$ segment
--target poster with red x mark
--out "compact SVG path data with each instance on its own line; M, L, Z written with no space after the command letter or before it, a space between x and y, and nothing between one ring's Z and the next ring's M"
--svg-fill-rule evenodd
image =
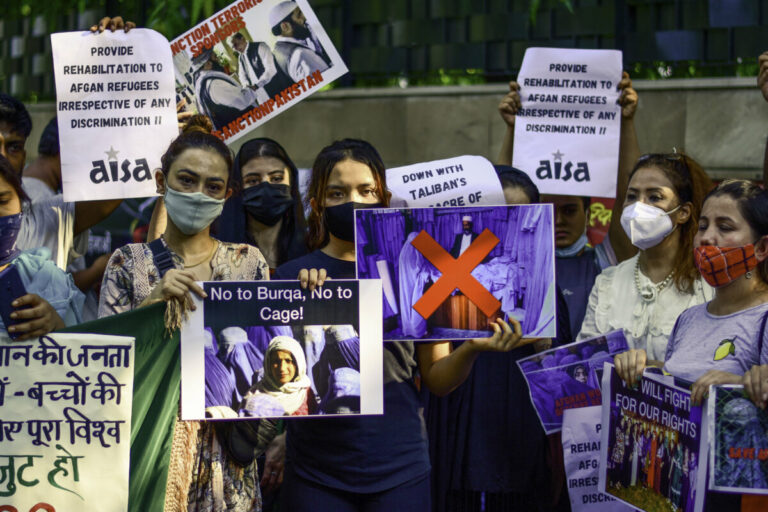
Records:
M384 295L383 306L384 340L458 340L491 336L491 323L499 318L519 320L525 337L554 337L556 333L556 302L552 205L535 204L510 206L382 209L356 210L357 274L359 278L381 279Z

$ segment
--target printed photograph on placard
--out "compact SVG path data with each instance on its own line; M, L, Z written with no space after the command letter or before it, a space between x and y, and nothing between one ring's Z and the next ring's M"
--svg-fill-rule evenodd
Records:
M211 119L218 134L228 143L241 137L259 125L322 88L347 72L347 68L306 0L264 0L260 2L235 2L175 39L171 43L175 68L177 100L186 102L186 110L204 114Z
M692 406L690 399L690 391L670 384L661 376L645 373L636 387L629 387L619 378L612 366L608 366L603 383L603 408L601 448L601 491L646 512L700 512L704 499L704 477L706 473L706 448L702 457L700 450L707 445L701 406Z
M561 430L564 410L598 405L602 403L598 370L602 370L604 361L613 361L614 354L626 351L629 347L622 330L617 330L598 337L547 350L517 361L528 386L532 402L547 435Z
M374 367L381 364L381 335L375 335L377 321L359 312L357 281L338 281L313 293L300 289L298 282L273 281L266 283L241 283L231 286L227 283L205 283L204 288L209 295L202 303L202 314L192 322L202 322L202 330L186 326L182 332L182 388L203 399L195 406L183 408L185 417L223 419L375 413L381 404L381 383L371 392L364 381L381 374ZM202 365L203 379L192 374ZM373 283L373 288L380 294L380 287Z
M714 386L709 397L708 418L711 439L709 488L716 491L755 494L768 494L768 412L755 406L747 397L742 386Z
M553 219L551 204L510 206L451 208L370 209L356 211L357 274L359 278L382 279L384 340L457 340L491 336L491 323L498 319L517 318L526 337L551 337L555 335L555 305Z

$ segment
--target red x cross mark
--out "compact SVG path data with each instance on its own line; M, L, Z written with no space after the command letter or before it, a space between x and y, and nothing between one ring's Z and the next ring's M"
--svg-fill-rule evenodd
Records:
M483 312L486 316L490 317L500 309L501 303L479 282L471 274L472 270L489 254L500 241L493 233L486 228L456 260L427 233L423 229L410 243L431 263L443 274L412 307L425 319L432 315L447 297L457 288Z

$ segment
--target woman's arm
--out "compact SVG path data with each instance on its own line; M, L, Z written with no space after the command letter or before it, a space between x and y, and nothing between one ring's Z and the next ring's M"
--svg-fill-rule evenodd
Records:
M425 343L417 343L417 358L422 381L431 392L439 396L445 396L461 384L468 376L479 353L485 351L500 351L507 352L517 347L522 339L522 330L519 322L514 319L510 319L511 326L500 318L490 325L495 333L489 338L467 340L453 351L451 342Z
M512 160L514 141L514 128L516 113L521 106L519 91L519 85L513 80L509 85L510 92L503 98L498 107L499 113L507 126L501 149L497 159L497 165L512 165Z
M610 243L619 262L629 259L637 253L637 248L632 245L621 225L620 220L629 180L629 175L640 154L634 122L634 117L638 103L638 94L633 88L628 73L624 72L618 87L622 91L618 101L621 106L621 122L619 156L616 197L613 208L609 231Z

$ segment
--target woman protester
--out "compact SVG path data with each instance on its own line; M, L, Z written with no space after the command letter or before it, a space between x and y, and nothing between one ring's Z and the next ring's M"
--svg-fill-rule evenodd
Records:
M515 347L521 339L521 327L517 321L511 319L512 327L501 320L491 325L495 333L491 338L468 340L453 351L449 342L435 343L387 342L384 351L384 415L347 418L328 418L288 422L286 475L282 495L284 509L294 511L317 510L358 511L424 511L430 508L429 460L423 420L419 411L421 406L414 378L418 369L423 385L439 395L447 394L466 378L478 354L483 351L507 351ZM377 151L368 142L346 138L323 149L314 162L309 189L309 244L313 252L278 268L274 278L300 280L311 287L314 279L320 287L326 278L355 278L354 209L361 207L384 207L388 205L390 194L386 188L385 167Z
M680 315L670 338L663 365L665 372L692 382L691 401L694 405L702 404L710 385L743 384L754 401L764 407L765 403L760 385L760 365L768 365L768 344L766 326L768 319L768 192L745 180L725 180L710 193L704 203L695 240L694 261L703 279L714 288L714 298L709 302L693 306ZM616 371L628 384L634 385L640 378L646 365L652 364L644 350L632 349L615 357ZM710 510L724 510L737 505L738 496L708 493L706 507Z
M179 312L187 307L193 308L191 293L203 297L207 295L194 281L239 280L260 280L269 278L267 264L258 249L249 245L220 242L210 236L210 225L220 215L225 201L232 193L229 183L233 157L226 145L211 133L213 125L203 116L193 116L182 132L171 144L161 160L162 166L155 176L158 192L164 196L168 219L165 231L161 238L149 244L132 244L119 248L111 257L103 280L98 315L104 317L162 301L167 302L169 311ZM253 445L248 445L236 453L230 450L234 436L217 436L212 424L204 422L177 422L174 437L174 447L190 447L192 452L184 454L193 458L189 489L183 489L176 499L199 511L226 510L248 511L261 509L261 498L256 476ZM227 442L226 450L220 444L220 439Z
M651 360L662 361L666 352L668 340L677 317L687 308L708 301L713 295L713 289L702 280L695 266L691 255L703 198L710 187L710 181L699 165L691 158L681 153L666 154L648 154L640 158L631 172L620 222L627 236L639 250L638 254L616 266L607 268L597 277L588 302L586 315L577 340L582 340L601 335L616 329L623 329L631 349L643 349Z
M225 205L222 215L214 225L214 232L223 241L246 243L259 247L270 268L274 269L286 262L308 253L305 242L306 226L299 191L298 170L283 147L274 140L267 138L256 138L244 143L235 157L232 177L235 194Z
M277 336L270 341L264 360L263 378L252 387L244 397L241 414L246 416L263 417L270 417L286 415L291 416L315 414L315 401L310 389L311 384L307 374L307 365L304 352L299 342L288 336Z
M23 340L44 335L55 330L80 323L84 296L75 285L71 276L56 266L50 257L50 250L43 248L21 251L15 246L22 222L22 205L29 200L22 187L20 179L7 159L0 155L0 272L17 272L24 290L12 290L23 293L17 297L3 289L0 300L9 303L14 310L10 315L12 324L6 326L0 317L0 338L7 334L18 340Z

